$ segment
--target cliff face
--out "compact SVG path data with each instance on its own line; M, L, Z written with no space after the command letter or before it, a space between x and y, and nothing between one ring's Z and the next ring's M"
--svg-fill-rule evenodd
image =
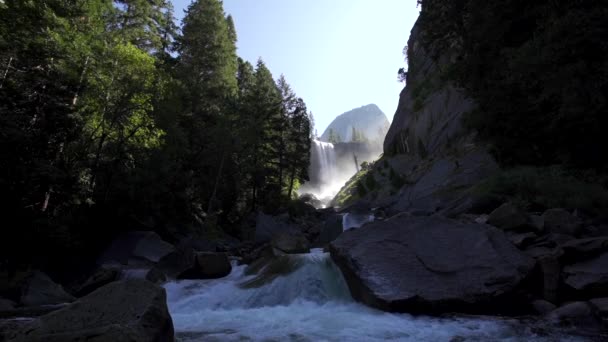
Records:
M448 63L452 57L449 51L441 51L437 59L432 58L429 52L422 48L420 24L416 23L412 30L408 45L408 73L405 87L401 93L398 107L391 125L384 142L384 154L407 154L423 158L443 152L451 148L461 148L455 144L466 142L471 134L463 128L461 120L463 114L473 109L476 104L450 82L445 80L448 69Z
M347 206L359 200L369 203L370 207L383 207L390 213L413 211L428 213L440 212L452 216L468 210L478 202L469 190L475 185L498 170L498 165L485 147L474 143L475 132L465 128L462 121L464 115L475 108L475 102L448 80L449 65L455 54L448 51L437 49L432 54L421 45L421 26L418 21L412 30L408 45L408 72L406 86L400 96L398 108L385 139L383 157L370 168L352 178L336 197L336 205Z

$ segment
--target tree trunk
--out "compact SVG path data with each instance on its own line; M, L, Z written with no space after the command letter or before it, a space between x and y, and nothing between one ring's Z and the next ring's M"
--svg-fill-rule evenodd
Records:
M207 213L210 215L214 209L213 206L214 201L215 203L217 191L223 170L224 165L225 161L225 154L226 156L225 150L222 154L222 155L218 171L214 185L214 186L208 206Z
M88 66L89 60L89 56L87 56L85 60L84 66L80 76L79 83L76 91L73 98L72 102L72 106L76 106L79 96L80 91L82 87L82 84L84 80L84 77L86 73Z
M3 76L2 81L0 83L0 89L2 89L3 85L4 82L7 76L13 60L13 57L10 57L10 58L4 73Z
M291 170L289 185L288 194L288 198L291 199L291 197L293 190L295 175L295 167L292 167L292 172Z

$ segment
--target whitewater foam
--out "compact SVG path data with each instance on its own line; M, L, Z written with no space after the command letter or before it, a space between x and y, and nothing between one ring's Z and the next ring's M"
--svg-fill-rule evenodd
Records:
M182 341L385 341L450 341L459 337L469 341L555 341L557 336L539 336L530 328L514 319L500 320L493 318L443 318L417 317L405 314L391 314L372 309L353 301L342 276L327 254L315 249L311 254L291 256L304 263L292 273L274 279L271 283L258 288L243 288L239 285L253 277L244 274L245 266L235 266L228 277L216 280L170 282L166 284L169 309L172 316L178 339ZM578 340L573 337L559 336L559 340Z

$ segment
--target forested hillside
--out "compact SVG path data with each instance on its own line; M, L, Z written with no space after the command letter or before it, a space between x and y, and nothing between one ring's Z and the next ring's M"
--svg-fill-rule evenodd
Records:
M282 75L276 82L261 58L255 67L235 54L237 38L232 18L224 13L220 0L198 0L189 5L181 28L176 26L170 2L165 0L86 0L66 1L0 0L0 197L3 220L0 242L0 263L6 266L51 263L59 258L91 254L118 232L137 229L155 230L170 240L172 236L189 233L214 234L221 232L238 234L237 223L250 212L259 208L272 210L288 202L298 185L308 178L311 118L304 101L295 95Z

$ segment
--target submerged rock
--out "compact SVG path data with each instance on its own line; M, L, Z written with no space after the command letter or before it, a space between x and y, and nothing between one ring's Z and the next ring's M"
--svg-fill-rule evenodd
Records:
M144 280L127 280L111 283L80 299L69 306L36 319L13 326L4 326L0 328L0 340L15 342L52 342L85 341L95 342L110 341L174 341L173 323L167 308L165 289Z
M355 299L369 305L386 311L436 313L455 311L480 312L507 311L516 307L514 292L534 267L533 259L520 252L499 229L486 225L472 223L466 224L440 217L409 217L405 215L399 215L384 221L374 222L356 230L346 232L330 245L331 256L343 272L352 294Z

